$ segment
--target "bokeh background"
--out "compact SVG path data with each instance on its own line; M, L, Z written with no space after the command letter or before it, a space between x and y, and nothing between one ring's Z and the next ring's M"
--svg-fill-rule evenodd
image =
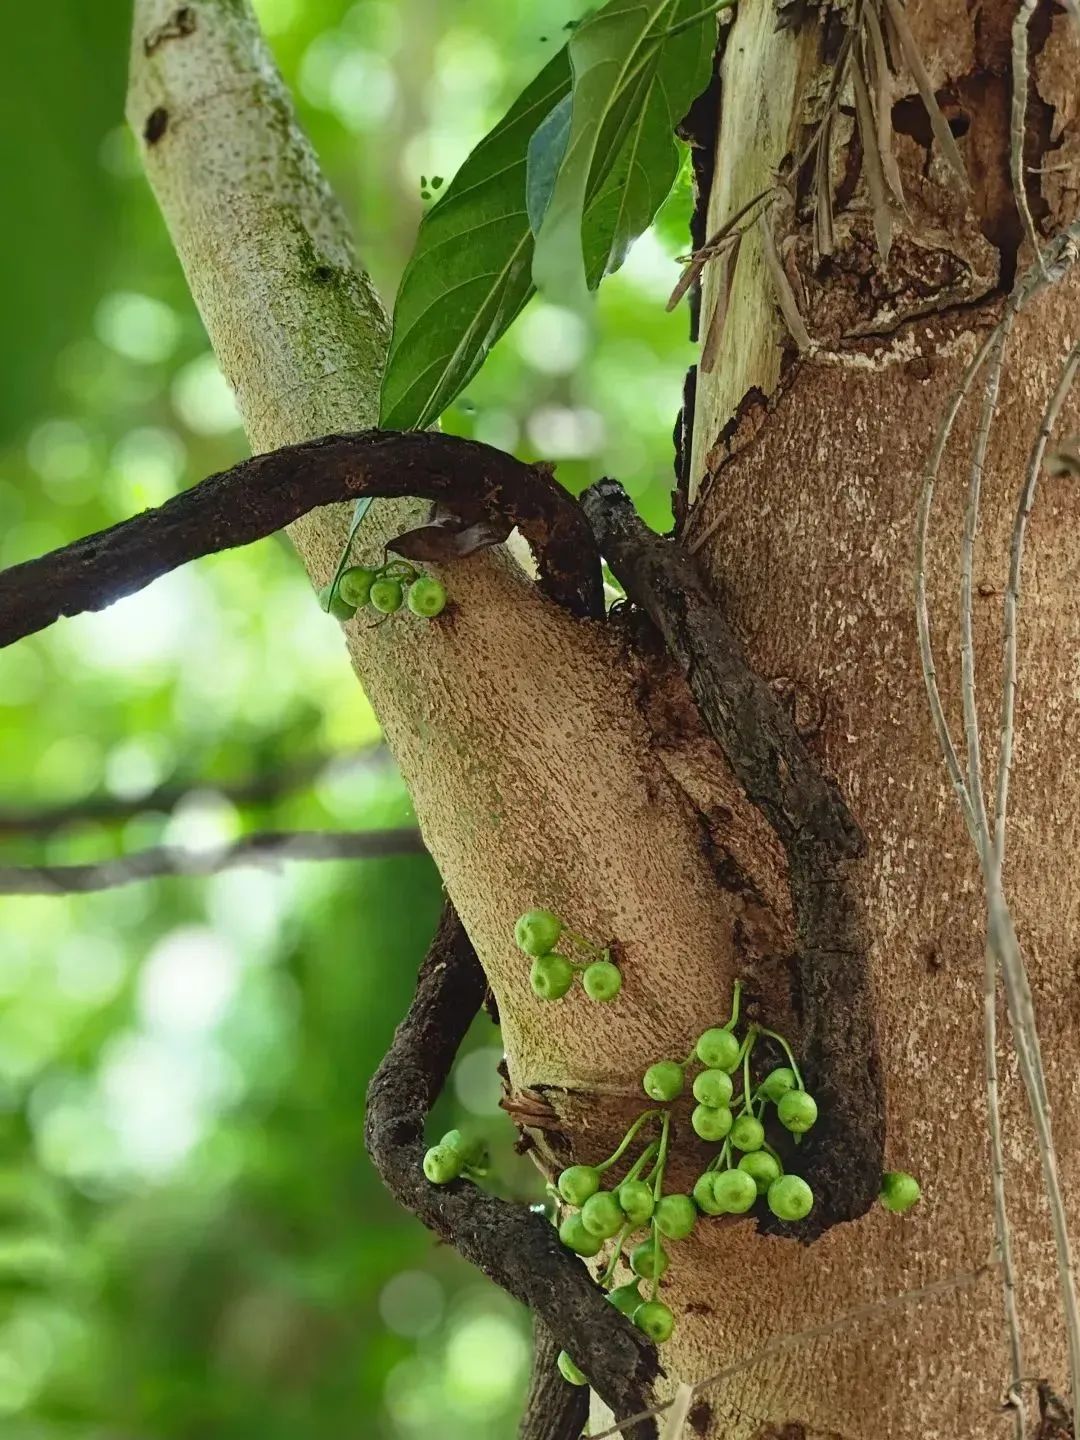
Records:
M0 898L0 1431L7 1440L213 1440L380 1437L498 1440L513 1434L529 1367L528 1317L388 1201L361 1146L364 1088L406 1004L441 901L434 866L417 856L358 863L303 863L141 883L96 894ZM0 654L0 864L95 861L161 842L203 848L261 829L381 827L411 823L410 804L347 662L338 626L320 612L288 544L277 538L174 574L100 615L69 621ZM122 121L129 15L126 0L7 6L0 108L0 564L12 565L160 501L246 453L234 405L212 356ZM256 7L323 162L354 220L360 253L390 302L435 176L447 180L584 8L569 0L259 0ZM673 427L690 352L685 312L664 313L688 230L686 168L670 202L601 294L593 334L576 317L534 302L445 421L449 428L558 465L559 477L574 490L603 472L619 475L654 525L668 522ZM498 1030L478 1020L433 1128L459 1123L490 1138L503 1193L534 1199L536 1173L512 1153L513 1129L498 1108ZM72 808L63 825L40 820L54 806Z

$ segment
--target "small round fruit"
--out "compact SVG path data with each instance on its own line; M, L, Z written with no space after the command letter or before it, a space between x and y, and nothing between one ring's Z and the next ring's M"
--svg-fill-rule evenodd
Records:
M514 933L517 946L527 954L536 957L552 951L562 932L562 923L554 913L545 909L534 909L521 915L516 922Z
M569 961L556 953L535 957L530 970L530 985L536 995L542 1000L551 1001L561 999L569 990L573 982L574 971Z
M723 1108L729 1104L733 1093L733 1083L728 1073L718 1069L707 1069L698 1074L693 1083L693 1094L701 1104L714 1108Z
M330 586L326 585L318 593L318 600L321 608L339 620L349 620L355 615L355 607L344 600L339 593L330 600Z
M721 1213L741 1214L747 1212L757 1200L757 1187L752 1177L740 1169L733 1169L718 1173L714 1185L714 1199L722 1208Z
M777 1114L781 1123L792 1133L801 1134L810 1130L818 1117L818 1111L816 1103L810 1094L801 1090L792 1090L783 1096L777 1106Z
M673 1101L682 1093L685 1078L682 1066L673 1060L664 1060L650 1066L643 1077L643 1086L646 1093L652 1099L662 1103Z
M688 1195L675 1193L663 1196L656 1207L655 1224L662 1234L669 1239L677 1241L687 1237L693 1229L697 1216L693 1202Z
M586 1229L579 1213L572 1213L564 1218L559 1227L559 1237L564 1246L582 1257L590 1258L598 1254L604 1242Z
M588 1379L576 1364L567 1351L562 1350L557 1357L557 1366L564 1379L569 1383L576 1386L584 1386L589 1384Z
M612 1289L608 1294L607 1299L623 1314L631 1317L643 1301L636 1281Z
M738 1062L740 1047L739 1041L731 1031L725 1028L713 1028L706 1031L698 1040L696 1050L698 1058L707 1067L730 1072Z
M921 1198L921 1189L917 1180L911 1175L905 1172L885 1172L879 1197L884 1207L894 1213L905 1213Z
M395 579L381 578L372 583L369 593L369 601L373 608L383 614L392 614L399 610L403 602L403 589L401 583Z
M564 1169L558 1177L557 1188L563 1199L569 1204L580 1207L600 1189L600 1173L591 1166L577 1164Z
M663 1247L656 1244L654 1239L650 1238L637 1245L631 1252L630 1262L632 1270L640 1277L648 1280L659 1279L668 1268L669 1258Z
M718 1172L707 1171L698 1178L693 1188L693 1199L699 1210L708 1215L719 1215L724 1213L724 1207L717 1199L715 1193L715 1186L719 1176Z
M462 1173L463 1161L457 1150L442 1144L428 1148L423 1160L423 1169L426 1177L431 1183L441 1185L446 1184L455 1179Z
M607 1191L600 1191L589 1198L582 1207L581 1212L582 1223L589 1232L604 1240L611 1238L621 1229L625 1222L625 1217L614 1193Z
M797 1088L797 1079L793 1070L788 1067L777 1067L766 1076L760 1087L761 1094L777 1105L785 1094Z
M349 604L359 609L368 603L371 587L377 576L377 572L371 568L357 565L347 568L340 577L338 588L339 595Z
M415 614L424 618L434 618L442 612L447 602L447 594L443 585L431 576L421 576L409 586L407 594L408 608Z
M744 1113L735 1120L731 1128L730 1137L732 1145L741 1151L748 1152L760 1150L765 1138L764 1127L758 1119L749 1113Z
M626 1219L636 1228L647 1224L653 1215L655 1201L652 1189L643 1180L625 1180L618 1188L617 1195L619 1205Z
M765 1195L772 1183L782 1175L782 1169L775 1157L763 1150L745 1153L738 1162L738 1169L751 1176L756 1185L758 1196Z
M692 1127L701 1139L712 1142L718 1142L726 1138L732 1128L733 1118L731 1110L726 1107L716 1108L700 1103L691 1114Z
M814 1197L810 1187L800 1176L788 1174L772 1182L767 1193L767 1203L773 1214L783 1221L797 1221L805 1218L813 1207Z
M674 1328L674 1317L671 1310L663 1302L654 1300L641 1304L633 1315L633 1323L655 1343L662 1343L670 1337Z
M622 977L619 968L610 961L597 961L588 965L583 972L582 981L586 993L593 1001L604 1002L612 1000L618 995L622 985Z

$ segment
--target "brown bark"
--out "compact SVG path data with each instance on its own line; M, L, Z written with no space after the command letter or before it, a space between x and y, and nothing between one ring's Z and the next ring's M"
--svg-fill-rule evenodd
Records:
M930 728L912 608L915 517L924 466L948 391L997 316L1021 235L1008 185L1008 6L993 4L971 12L933 0L910 8L912 24L974 180L970 207L957 196L904 78L895 96L896 151L912 213L899 224L889 266L877 260L862 176L837 216L838 252L832 264L813 269L806 213L787 214L776 238L798 275L814 355L794 358L772 301L768 341L730 331L720 373L698 378L697 483L682 537L709 577L758 672L792 685L824 719L812 745L866 834L867 856L857 871L887 1095L887 1164L919 1174L926 1199L905 1219L877 1211L804 1247L760 1235L750 1222L708 1229L696 1254L677 1250L674 1269L685 1318L664 1360L693 1380L785 1333L984 1262L993 1242L981 1046L982 882ZM1076 1055L1079 1036L1076 759L1080 742L1074 659L1080 645L1076 487L1045 479L1031 526L1021 628L1017 753L1006 880L1032 977L1067 1197L1080 1185ZM842 1436L850 1440L1008 1436L1013 1422L1000 1406L1008 1375L999 1278L992 1269L972 1288L942 1295L766 1360L706 1392L712 1436ZM976 623L985 773L995 766L1002 599L1013 510L1039 414L1067 349L1080 332L1080 283L1075 278L1039 301L1018 325L992 438L976 564ZM1031 1129L1002 1010L1004 1115L1009 1195L1028 1371L1066 1393L1065 1352L1049 1230ZM1046 236L1076 216L1077 46L1062 15L1035 26L1027 163L1061 163L1038 136L1057 136L1072 168L1033 180L1032 208ZM958 557L968 460L978 409L967 406L948 454L933 529L930 597L949 718L959 733ZM727 114L767 81L735 43L750 11L742 7L726 59ZM737 279L731 314L761 310L763 277L750 265ZM780 152L800 147L801 101ZM833 175L846 163L851 137L841 128ZM1080 408L1074 398L1061 431L1076 431ZM1029 1434L1039 1425L1035 1389L1029 1391ZM769 44L806 47L807 34Z

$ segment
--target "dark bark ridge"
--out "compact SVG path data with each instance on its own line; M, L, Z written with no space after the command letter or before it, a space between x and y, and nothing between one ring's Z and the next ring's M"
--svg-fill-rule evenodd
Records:
M540 588L577 615L603 615L602 583L595 543L580 508L543 467L531 466L480 442L429 432L367 431L312 440L254 457L206 479L158 507L0 574L0 649L64 617L102 608L187 562L269 536L322 504L365 497L422 497L451 508L463 525L485 528L485 543L494 544L517 526L533 548L541 571Z
M445 1082L461 1042L482 1001L486 985L482 968L455 912L448 904L419 974L415 997L370 1085L367 1096L365 1142L380 1177L397 1201L503 1288L529 1307L554 1337L555 1350L566 1348L586 1374L595 1390L620 1420L644 1409L659 1367L655 1348L606 1299L581 1262L562 1246L554 1226L539 1214L497 1198L465 1179L440 1187L429 1184L422 1170L425 1121ZM656 1428L650 1419L626 1431L634 1440L653 1440ZM554 1440L566 1431L531 1429L534 1440Z
M561 1347L543 1321L536 1318L533 1327L534 1348L533 1365L526 1403L518 1433L518 1440L580 1440L587 1427L589 1409L589 1391L587 1387L574 1386L565 1381L557 1367L557 1358Z
M884 1101L868 963L847 872L865 849L862 834L834 784L823 773L795 728L792 718L763 679L751 670L741 645L703 583L690 557L679 546L647 529L619 483L604 479L586 491L581 500L602 552L632 602L640 606L658 628L671 655L682 665L704 722L724 752L746 794L764 816L785 848L798 937L797 994L808 1083L821 1104L821 1118L800 1150L799 1167L819 1199L809 1219L788 1232L813 1239L837 1222L858 1218L870 1208L879 1192L884 1156Z

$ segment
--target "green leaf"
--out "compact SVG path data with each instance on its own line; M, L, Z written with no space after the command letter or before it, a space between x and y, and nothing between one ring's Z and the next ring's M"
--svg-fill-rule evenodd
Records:
M526 209L526 157L530 137L570 89L569 61L565 47L545 66L496 127L481 141L422 222L415 251L403 276L394 308L394 328L382 388L380 424L383 428L412 429L430 425L476 373L496 339L503 334L532 294L531 269L533 239Z
M674 179L679 161L672 130L706 82L715 33L714 16L702 12L700 0L612 0L580 26L568 44L574 80L570 134L565 153L535 245L533 280L551 298L571 304L582 304L591 274L582 234L589 200L607 177L599 196L612 227L606 270L617 268L632 240L647 226Z
M561 159L560 128L572 89L568 46L555 55L468 159L425 217L395 302L393 334L382 389L380 424L383 428L420 429L434 422L473 378L491 349L534 293L532 274L534 239L529 217L541 223L555 184L554 163ZM628 104L604 128L587 188L584 217L576 244L583 249L589 287L620 265L632 240L646 228L673 181L679 161L672 130L708 81L715 36L714 22L706 15L678 36L653 42L657 63L642 67L627 89ZM700 0L666 0L657 38L674 22L700 14ZM575 46L584 25L569 43Z
M328 593L329 598L333 597L342 574L348 563L354 539L361 524L373 502L373 497L360 497L355 503L349 529Z

